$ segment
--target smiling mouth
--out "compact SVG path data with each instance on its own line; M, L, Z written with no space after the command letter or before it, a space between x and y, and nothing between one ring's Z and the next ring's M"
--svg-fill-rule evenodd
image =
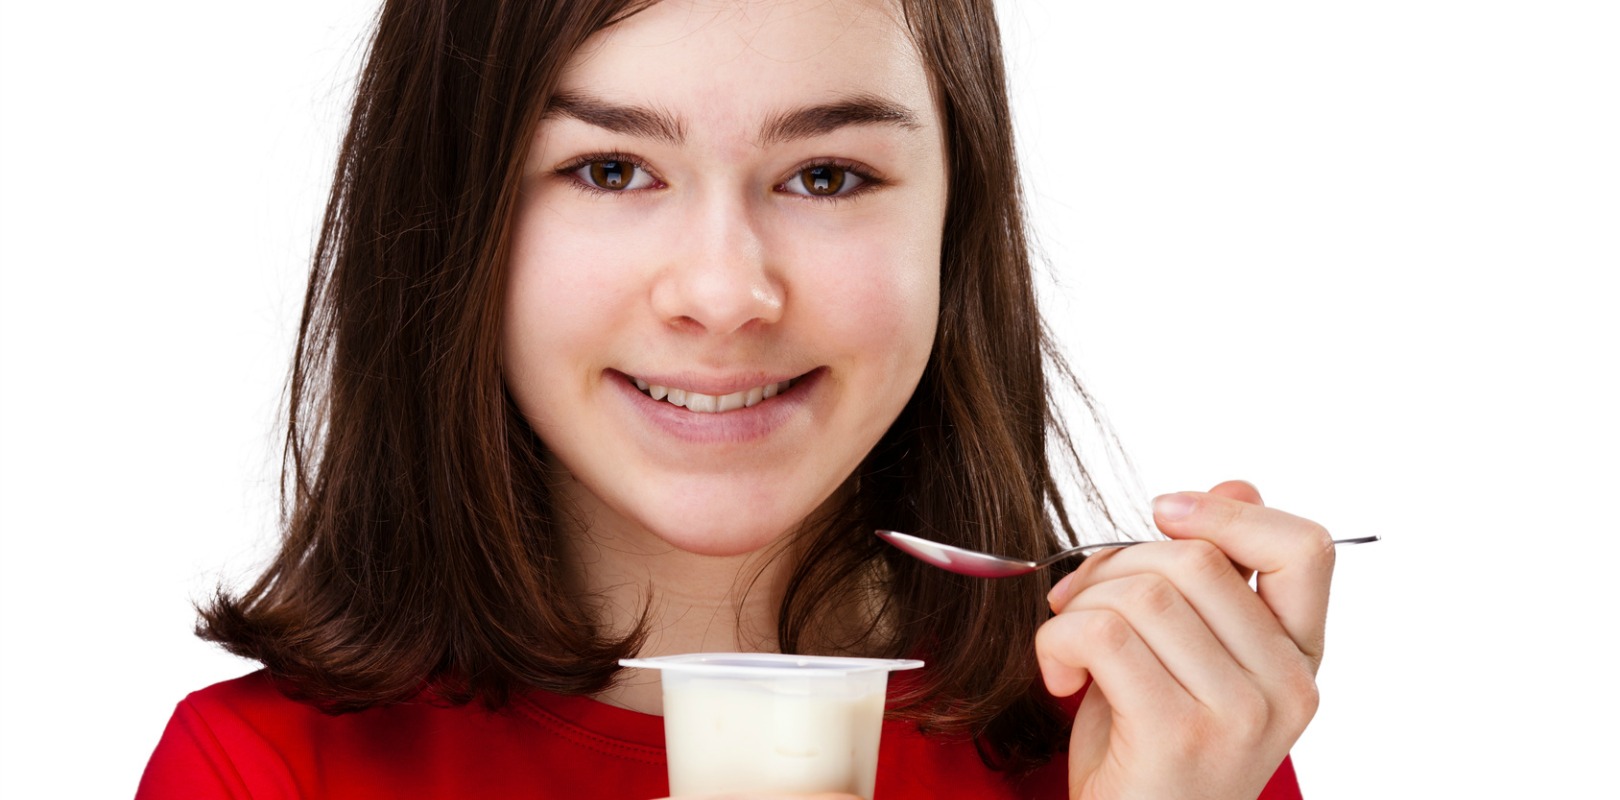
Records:
M654 400L666 402L699 413L718 413L752 407L789 389L798 379L766 384L745 390L723 395L710 395L688 390L649 383L639 378L631 378L638 390Z

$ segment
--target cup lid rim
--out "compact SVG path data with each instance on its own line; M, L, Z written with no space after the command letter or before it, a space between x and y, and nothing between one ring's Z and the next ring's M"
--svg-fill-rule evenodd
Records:
M738 652L734 653L693 653L644 658L620 659L619 664L625 667L744 677L784 677L791 674L795 678L821 676L834 677L861 672L910 670L925 666L923 661L911 659L889 659Z

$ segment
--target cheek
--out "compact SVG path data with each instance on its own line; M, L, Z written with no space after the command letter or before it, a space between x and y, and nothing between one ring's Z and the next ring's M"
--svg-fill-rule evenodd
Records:
M509 375L593 345L622 316L630 301L635 268L629 256L637 247L624 236L612 236L613 227L585 226L540 198L522 200L513 230L503 324L503 340L508 352Z
M820 258L805 274L814 276L814 286L806 286L801 298L821 309L818 317L841 334L839 338L877 369L909 372L920 367L932 346L938 316L939 280L939 230L929 227L887 226L844 237L845 244L836 255Z
M512 283L508 297L510 310L522 311L550 298L593 296L606 291L598 271L589 268L593 237L583 234L577 226L569 225L539 199L522 202L514 231L510 270ZM564 311L572 304L553 301L547 311Z
M588 311L602 308L607 288L598 280L589 280L590 271L569 267L576 263L573 245L564 237L549 234L551 229L530 215L523 216L515 227L509 259L502 328L503 372L509 390L538 433L544 431L554 416L574 403L581 363L570 356L590 347L594 323Z

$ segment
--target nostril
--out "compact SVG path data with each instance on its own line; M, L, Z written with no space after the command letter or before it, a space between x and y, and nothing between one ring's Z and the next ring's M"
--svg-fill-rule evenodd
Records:
M691 263L682 258L683 263L669 265L657 275L649 296L653 311L673 330L685 333L701 333L727 335L755 329L762 325L769 325L781 320L785 299L785 289L760 260L753 258L718 259Z

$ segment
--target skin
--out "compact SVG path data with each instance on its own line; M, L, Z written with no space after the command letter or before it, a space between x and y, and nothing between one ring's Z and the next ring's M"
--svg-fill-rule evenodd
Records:
M594 36L569 63L558 89L575 107L552 107L531 145L514 230L503 334L504 375L520 409L564 471L567 542L580 591L600 600L603 619L624 633L651 599L650 637L641 655L775 647L775 617L792 554L790 533L835 495L908 401L928 360L938 316L938 271L946 198L946 147L927 76L893 9L880 2L799 0L753 3L668 0ZM750 385L810 374L813 379L757 406L790 409L764 433L718 421L737 412L702 415L655 403L627 387L624 376L662 376L672 385ZM874 121L839 117L836 125L772 134L772 122L806 109L853 100L877 100L904 119ZM662 706L655 675L610 690L602 699L655 714ZM831 164L843 171L843 193L834 200L809 196L803 169ZM626 107L665 125L627 126L577 108ZM623 191L605 192L590 166L619 161ZM696 441L658 421L674 416L678 425L702 426Z
M1264 507L1254 486L1236 481L1220 484L1207 493L1177 493L1154 500L1155 524L1174 541L1145 544L1091 558L1049 593L1054 616L1037 634L1036 650L1046 684L1055 695L1069 696L1091 682L1076 718L1070 746L1070 795L1074 798L1254 798L1314 715L1318 697L1315 678L1322 656L1328 592L1335 552L1328 531L1307 520Z
M603 621L622 633L647 609L650 637L642 655L733 649L775 650L774 618L796 528L830 501L909 398L928 357L938 313L938 263L945 204L945 147L926 73L893 9L880 2L666 0L593 38L569 64L560 89L599 104L643 109L671 129L627 131L552 109L531 147L515 228L503 330L503 366L512 395L563 471L564 527L579 590L599 599ZM1039 631L1034 652L1049 690L1067 696L1088 684L1070 745L1071 798L1254 798L1313 714L1333 551L1325 531L1306 520L1263 507L1253 486L1230 483L1156 500L1156 523L1172 540L1094 556L1050 594L1054 617ZM803 405L761 435L682 438L650 418L622 374L725 383L818 373ZM905 112L908 124L854 123L787 140L765 136L769 121L798 109L854 97L876 97ZM801 169L830 159L865 170L874 183L831 203L804 197ZM616 686L599 699L652 714L662 710L656 676ZM593 193L580 185L605 155L645 170L623 173L625 191Z
M1258 490L1244 481L1229 481L1204 493L1184 492L1155 499L1155 524L1172 539L1092 556L1048 595L1054 615L1037 634L1036 650L1044 680L1055 696L1070 696L1090 683L1077 714L1069 748L1069 796L1077 800L1152 798L1251 800L1258 795L1315 713L1318 696L1314 679L1322 658L1328 592L1335 554L1329 532L1311 521L1263 506Z

